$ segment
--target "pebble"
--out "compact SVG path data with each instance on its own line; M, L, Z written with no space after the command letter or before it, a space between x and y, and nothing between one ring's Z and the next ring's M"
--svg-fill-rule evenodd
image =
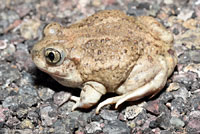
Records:
M33 68L31 67L34 66L34 65L31 58L30 54L27 52L29 50L24 51L26 50L18 50L13 54L15 55L13 55L16 61L16 64L18 68L20 71L24 70L29 71Z
M185 21L183 24L184 27L192 30L196 30L197 26L199 22L197 20L193 19L188 19L190 20Z
M183 91L184 92L188 92L186 90L187 90L191 89L189 88L192 84L193 82L197 80L198 76L197 74L189 72L188 73L184 72L179 73L181 74L175 75L173 77L173 81L177 83L182 83L183 84L181 88L180 86L181 89L182 87L181 92ZM189 87L185 90L184 87Z
M180 90L174 91L172 93L175 98L181 98L185 101L183 102L187 102L188 96L189 98L189 93L187 89L184 85L181 85L179 89Z
M193 72L198 74L198 77L200 77L200 72L199 67L200 69L200 64L197 64L192 63L188 64L185 68L184 66L184 70L183 68L184 72Z
M27 112L28 114L28 109L24 108L19 108L16 113L16 114L19 120L20 119L26 118Z
M186 128L187 128L188 133L196 133L200 132L200 124L199 126L200 122L200 111L192 111L189 115L189 120Z
M169 5L174 3L174 1L172 0L164 0L164 3Z
M36 19L31 19L23 21L22 25L20 27L20 32L23 38L28 39L26 40L35 39L37 36L38 38L38 31L39 27L41 24L40 20Z
M23 87L19 89L19 95L29 95L35 97L37 97L37 91L36 90L33 86L29 85L24 85Z
M27 128L32 129L34 128L34 126L30 120L26 119L22 121L20 125L21 128L23 129Z
M154 128L158 127L162 129L166 129L170 127L170 116L165 113L163 113L160 115L159 116L156 120L150 122L149 126L150 128Z
M13 10L4 10L0 12L0 25L1 29L0 27L0 33L4 33L4 31L9 25L10 24L14 22L14 21L19 19L19 15Z
M144 110L143 105L144 104L138 104L140 105L135 105L126 107L125 114L125 118L128 119L134 119L137 115L138 117L138 113L139 114Z
M187 112L185 111L186 109L185 103L183 99L184 98L179 97L177 99L176 97L173 101L172 99L171 105L171 109L172 111L176 110L177 111L181 114Z
M189 52L191 58L191 61L195 63L200 63L200 50L192 50L190 51Z
M179 83L170 83L166 91L169 92L178 90L180 87Z
M181 45L181 47L186 47L186 49L192 49L192 47L195 47L196 49L200 49L200 43L199 45L200 39L200 33L198 29L194 29L196 30L188 30L182 33L175 37L175 44L177 45ZM179 61L180 62L182 63L183 62L181 58ZM186 51L182 52L188 54L188 52Z
M1 60L5 59L8 59L10 57L15 53L16 49L14 45L15 44L9 43L6 47L6 48L1 51L0 55L3 59Z
M180 128L180 127L184 127L185 123L180 119L176 117L172 117L170 120L170 124L175 127Z
M180 64L185 64L191 61L191 58L189 52L186 52L182 54L178 57L178 59L180 62Z
M155 115L159 115L160 114L159 107L159 100L155 100L153 101L149 101L146 106L146 110L151 113Z
M87 133L90 134L92 134L98 131L98 132L102 131L101 124L98 122L91 122L90 124L86 125L86 129L85 127Z
M57 119L58 117L57 112L56 108L57 110L57 107L53 105L45 104L41 106L40 109L40 114L42 122L42 126L51 126Z
M104 110L103 110L100 112L100 116L105 120L112 121L113 120L117 120L118 114L116 111Z
M5 122L6 118L7 113L8 115L9 110L10 109L6 108L0 107L0 124ZM1 125L1 127L2 127L2 126Z
M199 110L200 110L199 107L200 109L200 96L196 96L198 97L192 98L190 102L191 102L192 109Z
M195 11L187 8L185 8L181 10L180 14L178 14L177 18L182 20L185 21L191 18L194 12Z
M161 94L161 96L159 100L163 102L164 103L170 102L170 101L174 99L174 97L172 93L170 92L163 92L165 93Z
M38 90L38 94L40 98L44 101L46 101L52 99L55 92L56 91L51 90L53 89L47 88L41 88Z
M107 125L106 123L104 129L103 127L103 131L104 133L113 134L126 134L130 133L130 131L126 124L126 123L116 120L117 121L110 121Z
M72 134L72 131L71 130L66 128L64 123L61 119L57 119L59 120L56 120L56 122L54 122L53 126L54 130L54 134L66 134L67 133Z
M29 112L28 110L27 118L31 120L33 122L31 123L37 124L39 119L38 120L39 116L38 112L35 111L37 110L33 111L35 110L30 110Z
M67 92L61 91L62 92L55 93L53 97L54 101L54 103L58 105L59 106L68 101L71 96L71 94Z
M10 85L13 81L17 81L21 76L20 77L20 72L16 69L17 68L8 63L1 63L0 61L0 71L1 69L0 76L0 83L2 83L1 87L4 88L9 86L7 85Z
M16 127L16 126L20 125L20 120L15 117L10 116L7 120L5 124L10 128Z

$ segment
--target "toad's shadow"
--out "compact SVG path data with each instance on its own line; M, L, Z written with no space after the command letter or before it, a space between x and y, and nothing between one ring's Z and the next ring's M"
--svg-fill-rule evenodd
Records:
M34 81L34 85L47 87L51 89L56 92L64 91L67 92L71 93L72 95L79 96L80 94L80 92L81 90L77 88L74 88L66 87L60 84L49 75L48 74L43 72L38 69L35 69L34 72L35 77Z

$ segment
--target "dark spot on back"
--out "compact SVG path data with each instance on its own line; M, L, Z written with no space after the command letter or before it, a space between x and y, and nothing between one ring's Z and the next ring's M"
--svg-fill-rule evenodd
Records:
M174 50L170 49L169 48L168 53L173 56L174 56L175 53Z

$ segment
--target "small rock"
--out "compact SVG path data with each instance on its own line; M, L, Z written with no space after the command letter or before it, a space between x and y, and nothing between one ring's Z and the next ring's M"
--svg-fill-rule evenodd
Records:
M29 85L24 85L23 87L19 89L19 95L29 95L35 97L37 97L37 91L36 90L33 86Z
M190 51L189 52L189 56L190 54L191 60L195 63L200 63L200 50L192 50Z
M200 132L200 124L199 126L200 122L200 111L192 111L189 116L189 120L186 128L187 128L188 133L196 133Z
M14 53L14 57L16 61L16 64L19 70L24 70L28 71L32 68L33 64L32 59L30 55L27 51L22 50L18 50Z
M27 115L28 119L29 119L34 123L38 123L39 117L38 113L34 111L29 111Z
M20 120L15 117L10 116L6 122L6 125L11 128L13 128L20 124Z
M170 5L171 3L172 5L174 1L172 0L164 0L164 3Z
M196 30L197 24L198 26L198 21L194 19L190 19L186 21L183 23L183 25L184 27L192 30Z
M171 110L174 111L175 110L179 112L180 113L184 113L186 109L185 110L185 105L184 101L181 97L177 97L179 98L174 98L176 99L172 100L171 105Z
M100 115L98 114L92 113L91 115L87 120L90 122L101 121L102 119Z
M85 129L87 130L85 131L89 134L92 134L96 132L97 131L102 131L102 130L101 126L99 122L91 122L91 123L87 125Z
M40 20L35 19L31 19L29 20L24 20L26 21L22 22L21 28L20 26L20 32L22 36L23 37L28 40L32 39L36 39L34 38L38 37L38 31L39 27L41 24Z
M188 64L185 68L184 66L184 72L190 72L188 71L194 72L198 74L198 77L200 77L200 72L199 67L200 69L200 64L197 64L192 63ZM200 57L199 58L200 60Z
M180 73L176 75L173 76L173 80L174 82L178 82L180 87L180 89L178 90L173 92L181 92L179 90L181 90L185 91L186 90L182 88L187 87L189 88L187 89L191 89L189 87L191 86L193 82L197 80L198 77L197 74L190 72L186 73ZM182 84L183 85L180 84L181 82Z
M143 109L143 104L141 103L142 104L130 106L126 107L125 114L125 118L128 119L134 119L137 115L138 117L138 113L139 114L143 111L144 107Z
M1 69L0 76L0 84L2 84L1 86L3 89L7 87L9 86L7 85L10 85L13 81L17 81L21 76L19 75L21 75L17 68L8 63L1 63L0 61L0 71Z
M123 122L116 120L117 121L112 121L105 125L104 129L103 127L103 131L104 133L113 134L126 134L130 133L130 131L125 122Z
M183 47L185 46L186 48L187 50L187 48L192 49L192 48L194 45L196 49L200 49L200 42L199 44L200 40L200 33L198 29L194 30L188 30L183 33L178 35L175 40L175 44L178 44L182 46ZM188 51L184 52L186 51L183 52L186 53L186 56L190 56L189 55ZM179 58L179 63L182 62ZM185 63L187 63L186 61ZM183 45L184 43L184 46Z
M4 123L6 119L6 113L10 112L9 111L9 109L7 108L2 108L1 106L0 111L0 123Z
M154 100L156 101L149 101L147 104L146 109L149 113L150 112L155 115L159 115L160 114L159 107L159 100Z
M67 133L71 134L72 132L68 129L65 128L65 126L64 122L60 119L56 120L57 121L53 124L54 130L54 134L63 134Z
M51 126L57 119L58 117L57 112L56 108L57 109L55 106L46 104L47 105L44 105L40 107L40 114L42 122L42 125L45 126Z
M170 120L170 124L173 126L180 128L180 127L184 127L185 123L180 119L176 117L172 117Z
M198 110L200 106L200 96L196 96L198 97L192 98L193 99L189 102L191 102L191 105L193 109Z
M19 19L19 16L15 11L11 10L4 10L0 12L0 27L2 27L2 29L0 29L0 33L4 33L4 31L9 25L10 24L14 22L14 21Z
M178 16L178 19L184 20L185 21L191 18L194 12L195 11L187 8L184 8L184 10L183 8Z
M40 98L44 101L47 101L48 99L52 99L55 92L56 91L51 90L53 89L47 88L41 88L38 90L38 94Z
M68 101L71 96L71 94L70 93L61 91L62 92L59 92L55 94L54 93L53 99L54 97L54 103L58 105L59 106Z
M166 103L174 99L174 97L172 93L170 92L163 92L165 93L161 94L161 96L159 100L163 101L163 103Z
M150 122L149 126L150 128L154 128L158 127L162 129L166 129L169 128L170 124L170 116L165 113L163 113L155 120Z
M13 110L17 108L19 106L19 102L20 103L18 98L16 97L18 96L9 96L3 101L2 106L5 108L9 108Z
M22 129L29 128L29 129L33 129L34 127L34 126L30 120L26 119L22 121L20 125Z
M7 45L1 46L1 48L6 47L0 51L1 53L0 54L1 58L6 59L11 56L15 53L16 49L13 43L11 43L6 40L2 41L6 43L4 44L8 44Z
M18 109L16 114L17 114L18 119L26 118L24 117L27 115L28 111L28 109L25 109L22 108Z
M189 52L185 51L187 52L185 52L178 57L178 60L180 64L185 64L189 62L190 62L191 58Z
M179 98L179 97L183 99L184 101L185 102L186 102L189 96L189 93L187 89L184 85L180 85L182 86L178 89L180 90L174 91L172 93L175 98Z
M168 130L162 130L160 134L171 134L173 133Z
M178 83L170 83L170 84L166 91L169 92L174 91L179 89L180 87Z
M199 89L200 89L200 81L194 81L191 87L191 91L195 92L196 91Z
M6 99L9 95L9 93L8 89L2 89L0 86L0 99L1 101ZM0 85L1 85L1 84L0 83Z
M18 97L20 102L22 102L19 104L24 104L30 107L36 104L37 104L38 100L37 97L30 95L19 95Z
M74 118L67 118L64 120L63 121L65 125L66 129L72 131L72 132L78 129L79 128L79 124L77 119L76 121Z
M108 121L116 120L118 116L118 115L116 111L105 110L103 110L100 112L100 116L105 120L110 120Z

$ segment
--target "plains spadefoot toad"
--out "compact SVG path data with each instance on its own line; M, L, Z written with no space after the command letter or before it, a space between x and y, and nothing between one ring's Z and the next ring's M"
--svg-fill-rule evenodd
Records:
M117 96L106 99L97 106L96 113L104 106L110 104L115 104L115 109L124 102L137 100L146 96L153 96L156 94L165 86L167 79L172 73L177 63L177 57L173 47L173 35L168 31L154 18L147 16L134 17L128 16L122 12L117 10L105 10L97 13L70 26L64 27L57 23L52 23L46 26L44 30L44 38L36 44L34 46L32 50L32 58L37 67L51 76L62 85L69 87L81 88L80 97L71 96L71 100L76 102L71 110L78 108L88 108L98 103L102 95L103 95L110 91L119 95Z

